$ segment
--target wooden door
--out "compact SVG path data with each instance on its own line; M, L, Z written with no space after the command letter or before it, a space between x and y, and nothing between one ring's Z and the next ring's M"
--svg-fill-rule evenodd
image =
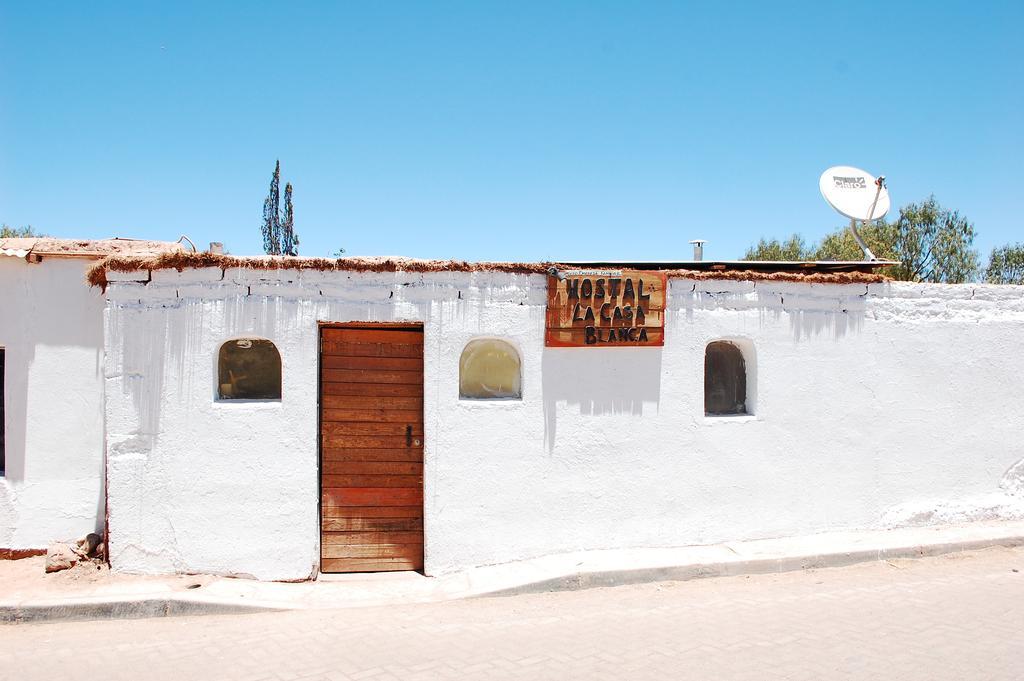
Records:
M361 572L423 569L423 328L381 327L370 328L328 327L321 328L321 572Z

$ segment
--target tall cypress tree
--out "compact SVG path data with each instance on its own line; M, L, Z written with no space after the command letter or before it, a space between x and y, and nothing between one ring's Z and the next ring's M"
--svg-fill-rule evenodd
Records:
M263 210L263 221L262 230L265 253L269 255L281 255L281 227L279 214L280 182L280 163L278 159L272 178L268 196L265 200Z
M285 203L283 216L280 207L280 163L278 159L273 174L268 195L264 202L262 230L265 254L275 255L298 256L299 239L294 230L294 213L292 201L292 185L287 183L285 189Z
M294 216L292 200L292 184L287 182L284 195L285 202L284 215L281 225L281 251L283 255L292 256L298 256L298 250L299 240L294 231Z

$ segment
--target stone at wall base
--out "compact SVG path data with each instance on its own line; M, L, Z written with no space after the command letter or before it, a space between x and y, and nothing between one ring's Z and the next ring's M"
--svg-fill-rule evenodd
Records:
M77 551L81 556L91 558L96 557L100 557L99 550L102 545L102 537L95 533L91 533L77 543Z
M68 569L77 564L81 557L74 549L66 544L59 542L52 542L47 550L45 566L45 572L50 573Z

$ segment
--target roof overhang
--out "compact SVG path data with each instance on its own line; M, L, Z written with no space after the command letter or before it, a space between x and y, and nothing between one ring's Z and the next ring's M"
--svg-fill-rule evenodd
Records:
M179 243L117 238L93 240L83 240L42 237L14 237L0 239L0 254L24 259L30 262L38 262L45 258L64 258L98 260L114 255L152 256L167 252L182 251L183 247Z
M735 260L641 261L607 260L601 261L564 261L558 261L563 265L581 268L594 268L648 270L681 270L713 272L718 271L787 272L800 273L873 272L880 268L898 265L899 261L881 260L847 261L777 261Z

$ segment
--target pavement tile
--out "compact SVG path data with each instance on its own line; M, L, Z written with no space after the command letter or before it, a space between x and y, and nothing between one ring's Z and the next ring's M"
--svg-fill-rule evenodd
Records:
M940 557L901 562L898 569L884 562L782 574L757 575L414 605L144 620L40 623L0 626L0 680L32 681L66 677L161 681L200 679L259 681L358 681L568 679L656 680L893 679L936 681L969 679L1020 680L1024 674L1024 572L1024 549L992 548L954 559Z

